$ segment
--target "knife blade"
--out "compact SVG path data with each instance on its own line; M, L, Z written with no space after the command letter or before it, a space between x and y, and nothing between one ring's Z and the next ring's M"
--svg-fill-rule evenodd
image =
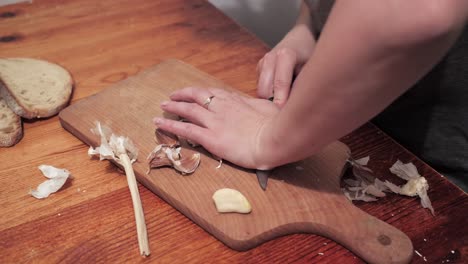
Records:
M267 186L269 176L271 175L272 171L273 170L256 170L256 173L259 184L261 188L265 191ZM274 95L273 95L266 100L273 102L274 98Z
M267 186L268 179L272 172L272 170L256 170L256 173L259 184L261 188L265 191Z

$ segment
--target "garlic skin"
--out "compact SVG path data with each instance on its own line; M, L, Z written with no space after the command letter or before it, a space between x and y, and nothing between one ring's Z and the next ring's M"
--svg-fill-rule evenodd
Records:
M50 194L58 191L65 183L70 175L69 171L65 169L61 169L48 165L41 165L37 168L39 168L45 177L50 179L45 181L38 186L36 190L32 190L29 192L34 198L40 199L47 198Z
M147 157L149 167L147 173L148 175L152 168L157 168L167 166L173 167L175 169L183 175L187 175L193 173L198 167L200 163L201 159L200 153L194 151L189 149L181 148L180 143L175 135L168 132L156 129L156 139L159 144L155 148Z
M158 129L155 130L156 141L160 144L171 148L179 146L179 142L178 137L173 134L162 130L158 128Z
M416 166L412 163L403 164L400 160L398 160L389 168L390 172L391 172L399 177L408 181L412 179L416 179L420 177L422 176L418 173Z
M405 164L398 160L388 169L398 177L407 181L407 183L401 186L398 186L387 180L383 182L378 179L373 175L371 170L367 167L369 160L369 156L358 160L349 160L352 166L352 171L357 180L347 179L344 180L345 186L342 190L347 198L350 200L359 200L368 202L373 201L377 201L377 197L384 197L386 192L391 192L402 195L411 196L411 197L418 196L420 197L423 208L428 208L434 216L435 213L427 193L429 186L427 180L419 174L415 165L411 162Z
M409 196L415 196L419 194L417 193L420 193L422 189L428 190L429 186L426 179L424 177L420 177L418 178L409 180L406 184L401 187L400 194L406 195Z
M399 187L399 193L403 195L412 196L419 196L421 200L421 205L425 208L429 209L434 216L435 214L434 209L427 194L429 187L427 180L418 173L416 166L412 162L404 164L399 160L397 160L390 169L390 171L399 177L408 181L405 185Z
M95 128L91 129L91 130L95 135L100 136L101 141L99 146L95 148L89 147L88 154L90 157L99 155L100 160L114 160L120 163L119 155L123 154L127 154L133 164L137 159L138 154L138 150L133 143L128 137L120 136L116 136L109 127L103 125L99 122L95 122Z
M238 213L247 214L251 212L252 210L251 206L249 202L243 194L238 191L234 189L226 188L217 190L213 195L212 198L214 201L216 208L219 213Z

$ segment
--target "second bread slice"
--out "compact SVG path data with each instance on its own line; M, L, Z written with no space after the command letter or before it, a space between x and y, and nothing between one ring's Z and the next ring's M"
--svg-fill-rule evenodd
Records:
M9 107L18 115L28 119L53 116L66 106L70 98L72 91L72 79L68 71L56 64L41 60L26 58L9 58L5 59L0 59L0 94L5 100Z
M12 111L6 104L5 100L0 96L0 147L8 147L12 146L18 142L19 142L23 135L21 118Z

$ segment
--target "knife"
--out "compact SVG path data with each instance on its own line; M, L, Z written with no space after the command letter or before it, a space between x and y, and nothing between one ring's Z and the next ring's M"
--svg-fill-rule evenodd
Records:
M272 171L273 170L256 170L256 173L259 184L261 188L265 191L267 186L269 176L271 175ZM272 102L274 100L274 96L272 96L267 99L268 100Z
M272 170L256 170L256 173L259 184L261 188L265 191L267 186L268 179L272 172Z

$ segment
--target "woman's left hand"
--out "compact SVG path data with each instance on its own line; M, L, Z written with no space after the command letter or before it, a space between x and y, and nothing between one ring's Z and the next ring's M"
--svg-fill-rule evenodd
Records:
M161 102L161 110L180 116L190 122L185 122L157 117L153 122L161 129L198 143L211 153L235 164L246 168L269 169L270 165L264 154L265 148L265 142L269 142L268 135L263 128L272 121L274 117L279 111L279 107L270 101L263 99L250 98L237 93L219 89L208 89L189 87L177 91L170 95L171 101Z

